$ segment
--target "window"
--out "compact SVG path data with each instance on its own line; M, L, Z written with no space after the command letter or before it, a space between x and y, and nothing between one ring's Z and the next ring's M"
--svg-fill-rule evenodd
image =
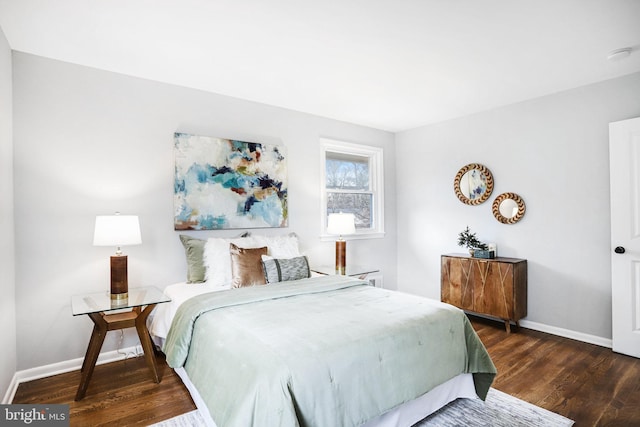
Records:
M322 179L322 236L328 236L326 230L328 214L340 212L353 213L355 217L356 229L356 235L351 237L382 237L384 232L383 201L383 167L382 148L348 143L329 139L321 139Z

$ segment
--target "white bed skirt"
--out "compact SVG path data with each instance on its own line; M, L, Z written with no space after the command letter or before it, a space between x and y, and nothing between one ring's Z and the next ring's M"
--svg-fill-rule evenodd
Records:
M419 397L403 404L365 423L362 427L410 427L430 414L458 398L477 398L473 381L472 374L460 374ZM203 418L209 427L217 427L211 416L207 407L193 384L190 380L184 368L178 368L174 370L180 377L190 393Z

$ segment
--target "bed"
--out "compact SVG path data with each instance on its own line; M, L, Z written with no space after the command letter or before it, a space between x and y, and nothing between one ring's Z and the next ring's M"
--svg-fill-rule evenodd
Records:
M161 343L169 365L181 376L209 423L218 427L237 426L409 426L457 397L485 398L496 372L487 352L463 312L452 306L417 296L373 287L368 282L343 276L322 276L270 283L266 286L253 286L228 289L210 282L198 284L175 284L164 289L173 302L158 306L149 329L157 342Z

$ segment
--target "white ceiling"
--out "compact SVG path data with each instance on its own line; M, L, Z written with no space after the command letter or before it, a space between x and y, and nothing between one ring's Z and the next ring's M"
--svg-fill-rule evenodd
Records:
M640 0L187 0L0 0L0 25L12 49L87 66L208 91L392 131L400 131L640 71ZM606 61L609 51L624 47L635 48L630 57L619 62Z

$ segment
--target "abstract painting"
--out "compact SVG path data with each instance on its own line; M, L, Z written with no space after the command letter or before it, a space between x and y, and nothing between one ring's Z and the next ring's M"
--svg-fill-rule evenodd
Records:
M179 133L175 133L174 225L175 230L200 230L287 227L288 223L287 192L287 175L286 156L283 147L256 143Z

